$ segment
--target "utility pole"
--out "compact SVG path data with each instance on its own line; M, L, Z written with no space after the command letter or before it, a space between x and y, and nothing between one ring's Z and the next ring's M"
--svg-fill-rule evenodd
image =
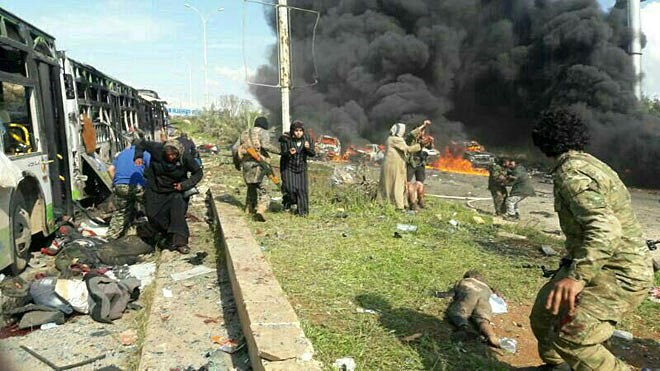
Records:
M202 23L203 37L203 47L204 69L204 83L205 91L204 106L208 105L209 96L208 83L208 70L207 35L207 24L209 19L213 14L205 16L196 8L189 3L185 3L184 6L192 10L198 14L200 18ZM220 8L216 11L220 12L224 11L224 8Z
M279 46L279 61L280 69L279 74L281 93L282 117L282 133L288 133L290 129L290 84L291 80L290 73L291 69L290 62L290 46L289 23L289 10L287 6L287 0L278 0L277 11Z
M641 33L640 8L640 0L628 0L628 26L633 38L630 43L629 52L631 56L632 60L634 76L634 83L633 87L634 93L638 100L641 100L642 96L641 81Z

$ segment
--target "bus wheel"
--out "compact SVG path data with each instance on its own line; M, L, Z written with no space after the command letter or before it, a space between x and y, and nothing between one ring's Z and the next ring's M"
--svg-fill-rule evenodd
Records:
M25 208L20 195L17 200L15 200L11 216L12 218L13 244L12 254L13 258L12 263L11 270L14 275L17 275L26 268L30 255L31 238L32 234L30 224L30 215Z

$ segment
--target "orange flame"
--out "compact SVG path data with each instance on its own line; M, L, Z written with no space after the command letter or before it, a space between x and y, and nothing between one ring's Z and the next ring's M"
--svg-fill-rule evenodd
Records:
M434 162L427 167L442 171L463 174L488 176L489 172L485 169L473 167L472 163L463 157L463 152L459 151L456 153L452 152L449 147L446 147L443 154Z

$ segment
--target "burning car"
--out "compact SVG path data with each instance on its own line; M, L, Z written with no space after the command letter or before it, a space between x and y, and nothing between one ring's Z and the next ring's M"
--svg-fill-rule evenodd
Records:
M316 140L316 150L317 154L320 159L333 160L341 158L341 144L338 138L332 136L326 135L320 135Z
M486 168L496 160L496 156L486 151L484 146L475 141L466 141L468 142L463 142L461 146L464 150L463 157L467 160L471 162L475 167Z

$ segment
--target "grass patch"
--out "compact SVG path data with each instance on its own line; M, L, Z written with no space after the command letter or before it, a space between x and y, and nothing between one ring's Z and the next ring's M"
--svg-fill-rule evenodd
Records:
M138 370L140 365L141 357L147 330L149 318L154 300L156 282L155 280L145 288L141 293L140 298L140 302L143 307L132 319L132 323L130 327L136 330L137 334L137 340L135 346L135 350L126 361L126 369L133 370ZM154 252L155 260L157 266L154 274L157 274L159 268L160 256L160 251Z
M548 280L541 276L540 264L555 269L559 259L545 257L540 251L541 245L549 245L560 252L563 241L543 234L529 225L493 225L490 216L480 216L487 221L480 225L474 218L475 212L459 204L433 199L427 200L428 208L416 214L401 213L390 206L381 206L369 197L369 191L358 186L332 187L327 180L333 169L314 165L310 171L311 195L309 217L301 218L282 212L270 214L268 223L249 222L277 277L299 316L306 334L314 344L318 358L328 369L337 358L352 356L361 370L379 370L510 369L509 365L498 361L486 347L480 344L458 344L450 341L451 328L442 318L451 299L438 299L429 295L435 290L447 290L469 269L480 269L488 281L503 293L510 304L531 306L540 287ZM658 306L646 301L634 316L619 326L637 333L657 333L660 314ZM417 233L399 232L402 238L394 238L398 224L412 224L418 227ZM525 240L500 236L501 231L527 236ZM418 333L422 335L416 341L406 341L406 337ZM377 314L358 313L359 308L375 310ZM236 196L242 202L244 195Z

